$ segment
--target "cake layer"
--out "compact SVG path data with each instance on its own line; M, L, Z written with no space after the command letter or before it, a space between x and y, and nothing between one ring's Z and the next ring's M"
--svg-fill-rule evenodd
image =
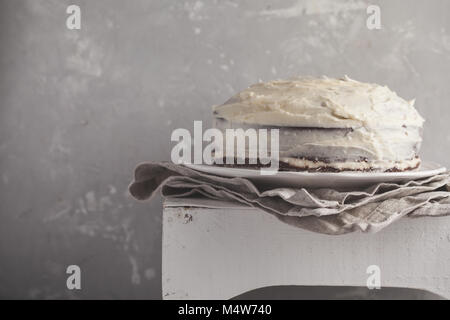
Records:
M222 131L225 138L227 129L236 129L240 128L244 130L251 129L266 129L270 130L275 128L279 130L279 157L315 159L321 159L325 161L360 161L361 159L372 160L397 161L414 158L418 152L420 145L420 131L416 128L401 127L378 134L385 134L387 137L379 137L390 142L382 146L375 147L373 141L373 135L367 131L364 127L352 128L325 128L293 127L281 127L254 125L236 123L220 118L216 118L214 124L216 128ZM248 153L248 149L253 147L246 144L246 154ZM381 148L384 156L380 156L378 153Z
M294 158L280 158L280 167L283 168L289 167L291 169L297 170L320 171L334 171L338 172L343 171L402 171L414 169L419 167L421 162L419 158L417 157L412 159L400 161L384 161L380 160L366 161L342 161L326 162L318 160L313 160Z
M332 162L323 160L299 158L283 158L279 160L279 171L298 171L321 172L361 171L396 172L415 169L419 167L421 163L420 158L416 157L412 159L397 162L389 161L370 161L366 160L352 161L336 161ZM236 157L232 164L226 164L226 159L224 159L220 162L215 161L215 165L237 168L251 168L260 169L258 168L273 166L272 162L268 164L263 164L257 159L250 159L246 158L241 164Z

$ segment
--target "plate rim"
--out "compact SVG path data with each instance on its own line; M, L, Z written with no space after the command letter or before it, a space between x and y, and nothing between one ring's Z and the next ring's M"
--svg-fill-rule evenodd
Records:
M297 176L322 177L329 176L327 177L365 178L377 178L390 177L394 178L396 177L400 178L405 177L405 178L417 176L422 177L426 177L443 173L448 170L446 167L434 161L430 161L422 160L422 164L434 165L437 168L420 170L420 167L414 170L395 172L381 172L353 171L331 172L320 172L298 171L279 171L273 175L259 175L253 174L260 170L259 169L247 168L240 168L224 167L215 165L186 163L183 165L189 168L203 172L206 172L200 168L228 170L237 171L243 174L247 173L249 178L254 178L258 176L266 178L289 175L290 177Z

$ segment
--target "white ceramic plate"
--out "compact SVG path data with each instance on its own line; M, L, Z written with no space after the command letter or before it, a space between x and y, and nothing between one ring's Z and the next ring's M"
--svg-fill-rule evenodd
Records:
M355 172L349 171L336 173L324 172L307 172L281 171L274 175L260 175L259 169L233 168L209 165L204 165L186 164L187 167L203 172L228 177L243 177L260 184L261 183L267 186L274 187L304 187L317 188L330 187L338 189L345 189L357 187L361 187L381 182L403 182L416 179L424 178L445 172L446 168L436 163L427 161L423 161L420 167L414 170L402 172Z

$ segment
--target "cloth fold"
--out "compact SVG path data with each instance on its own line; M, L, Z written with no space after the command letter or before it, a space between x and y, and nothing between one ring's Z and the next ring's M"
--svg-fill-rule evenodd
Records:
M131 195L139 200L145 200L151 198L159 189L164 197L184 198L189 197L203 197L214 200L230 201L257 208L274 215L280 220L294 226L323 234L338 235L360 230L364 232L377 232L401 217L438 216L450 215L450 171L423 179L409 181L405 183L381 183L367 187L363 190L347 191L341 191L325 188L320 189L286 188L265 189L264 186L256 185L248 179L236 177L232 178L218 176L197 171L184 166L166 162L158 163L144 163L138 166L135 171L135 177L129 188Z

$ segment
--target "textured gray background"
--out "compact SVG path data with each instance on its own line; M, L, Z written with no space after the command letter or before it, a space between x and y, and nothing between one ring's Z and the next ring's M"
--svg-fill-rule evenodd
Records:
M319 75L340 76L347 74L355 79L386 84L406 99L417 97L416 107L426 119L422 156L449 166L450 134L448 129L450 92L450 1L370 1L381 6L382 29L370 31L366 27L368 2L320 0L185 1L59 0L0 0L0 298L161 298L161 202L137 203L126 192L135 165L142 161L169 160L171 147L170 133L180 126L191 130L194 120L210 121L210 106L226 100L230 95L256 81L296 75ZM82 269L82 291L65 290L65 267L77 263ZM82 8L82 29L78 31L66 29L66 6L77 3Z

